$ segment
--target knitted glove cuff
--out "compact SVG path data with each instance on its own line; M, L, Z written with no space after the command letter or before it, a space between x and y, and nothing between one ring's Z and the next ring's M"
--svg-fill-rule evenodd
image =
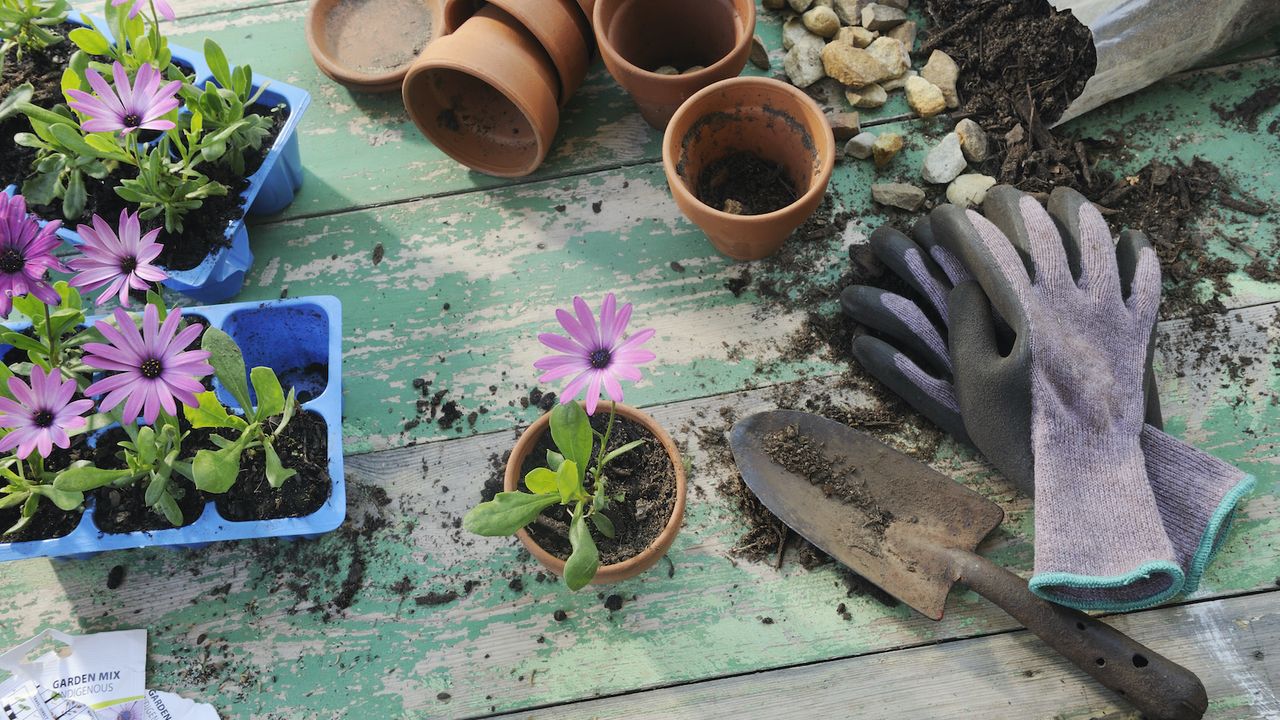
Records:
M1228 532L1236 510L1255 484L1253 476L1148 424L1143 428L1141 440L1148 476L1168 534L1180 563L1186 570L1187 577L1184 592L1190 593L1196 590L1206 567L1212 560Z

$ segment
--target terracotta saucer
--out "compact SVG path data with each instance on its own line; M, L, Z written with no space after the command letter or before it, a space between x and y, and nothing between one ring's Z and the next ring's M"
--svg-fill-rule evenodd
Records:
M430 41L442 32L442 0L315 0L310 9L306 25L307 42L316 65L327 76L353 91L374 93L398 91L409 68Z

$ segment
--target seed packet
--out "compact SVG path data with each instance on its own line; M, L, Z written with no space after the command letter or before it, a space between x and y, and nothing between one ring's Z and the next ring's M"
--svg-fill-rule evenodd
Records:
M0 656L0 668L13 674L15 678L28 680L40 689L37 699L49 705L43 694L49 694L58 701L84 706L97 714L87 716L109 720L142 720L145 694L146 630L117 631L76 636L49 629ZM30 656L45 646L55 647L32 660Z

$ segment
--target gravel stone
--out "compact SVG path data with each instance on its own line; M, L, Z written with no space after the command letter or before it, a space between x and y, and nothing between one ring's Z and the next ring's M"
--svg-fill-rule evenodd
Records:
M926 197L924 190L916 186L904 183L890 183L886 184L873 184L871 188L873 200L877 203L910 211L916 211L923 203Z
M907 20L904 10L877 3L872 3L863 7L861 12L862 26L870 30L877 31L887 30Z
M879 34L857 26L841 27L837 32L833 40L835 42L844 42L858 48L865 48L871 44L879 35Z
M861 87L876 82L884 77L885 69L868 50L858 48L842 43L828 43L821 51L821 61L826 74L849 87Z
M966 166L966 162L961 149L959 137L955 132L947 134L939 144L928 152L922 164L922 178L927 182L934 184L940 184L949 183L962 173Z
M813 0L788 0L788 4L795 13L802 14L808 10L813 4Z
M824 77L824 44L820 38L809 34L807 39L796 43L787 53L784 59L783 68L788 77L795 86L802 88L808 87Z
M898 40L902 43L909 53L914 52L918 31L918 26L915 21L907 20L885 32L888 37L892 37Z
M813 36L804 26L803 22L799 16L792 16L785 20L783 24L782 39L783 50L789 50L798 42L802 41L804 38Z
M971 119L965 118L956 124L955 131L960 138L962 151L967 160L974 163L982 162L987 158L989 151L988 135L978 123Z
M834 10L824 6L815 6L803 14L802 20L806 28L814 34L824 38L832 38L840 28L840 22Z
M750 50L749 59L751 63L761 70L769 70L771 66L771 62L768 52L758 35L753 37Z
M874 40L866 49L884 68L885 74L881 79L895 78L904 74L910 67L910 57L904 45L895 38L883 36Z
M885 133L876 138L872 147L872 154L877 168L881 168L888 164L903 147L904 143L902 136L896 133Z
M864 160L872 157L872 149L877 138L873 133L867 132L862 132L849 140L846 144L844 150L845 154L858 159Z
M956 86L959 73L959 68L955 61L947 54L939 50L934 50L930 56L927 63L920 71L921 76L939 88L943 92L947 108L956 108L960 105Z
M875 108L884 105L888 98L887 92L878 84L873 83L857 89L846 91L846 98L851 105L860 108Z
M834 0L832 5L843 25L858 25L861 17L860 5L866 0Z
M879 83L886 92L892 92L904 88L908 80L912 77L918 76L918 72L914 70L910 70L898 77L884 80Z
M859 113L855 112L835 112L826 114L826 118L836 140L849 140L860 133Z
M996 184L996 178L987 175L977 174L963 174L954 179L946 190L946 199L952 204L965 208L980 206L985 198L988 190Z
M935 85L922 77L917 76L908 78L905 84L906 99L910 108L923 118L932 117L946 110L946 104L943 92Z

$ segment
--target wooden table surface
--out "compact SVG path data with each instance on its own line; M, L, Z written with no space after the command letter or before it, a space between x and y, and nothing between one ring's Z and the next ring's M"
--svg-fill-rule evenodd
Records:
M838 380L847 369L836 360L784 352L804 318L748 291L737 296L724 285L744 272L788 282L776 263L737 264L719 256L673 205L659 162L659 141L598 63L564 114L560 135L547 163L533 177L506 182L469 172L432 147L409 122L397 96L355 96L318 74L307 51L302 29L307 1L177 0L173 42L194 47L213 36L234 60L311 91L314 101L300 128L307 183L293 206L251 228L255 263L240 300L333 293L344 301L345 451L348 455L349 521L320 541L227 543L198 551L134 550L72 562L28 561L0 566L0 648L52 626L75 632L147 627L150 633L149 685L212 701L225 718L663 717L668 718L825 717L1135 717L1129 707L1048 651L1007 616L970 592L956 590L941 623L848 591L835 569L748 563L729 555L741 528L731 504L716 488L733 473L721 447L728 417L778 405L868 407L869 392ZM552 329L551 312L578 292L595 303L611 289L636 305L636 321L658 329L657 360L627 399L651 412L681 443L692 466L688 517L666 565L603 591L624 600L611 612L595 589L574 594L545 576L513 540L472 538L456 527L515 435L540 412L521 401L535 385L536 333ZM1208 322L1173 316L1161 323L1158 374L1170 430L1254 473L1259 483L1198 593L1161 607L1108 620L1199 674L1209 689L1213 718L1280 717L1280 287L1233 274L1226 312ZM1278 76L1277 35L1091 114L1073 126L1084 134L1124 134L1131 151L1113 170L1134 172L1152 158L1212 159L1256 199L1280 208L1274 107L1251 129L1218 115ZM879 178L910 179L941 126L909 117L900 99L863 118L909 134L909 148L882 174L861 161L838 164L832 192L852 215L846 235L816 244L835 278L846 263L845 250L887 219L865 187ZM1031 567L1030 506L965 450L943 441L932 463L1004 505L1009 518L982 551L1025 576ZM1223 208L1210 221L1220 233L1272 249L1280 227L1275 212L1258 217ZM420 379L476 418L447 427L419 413ZM758 31L781 65L779 24L762 12ZM930 440L929 433L905 432L890 439L909 448ZM1211 250L1244 264L1249 258L1216 238ZM125 568L123 585L108 590L105 578L115 565ZM431 593L458 595L437 605Z

